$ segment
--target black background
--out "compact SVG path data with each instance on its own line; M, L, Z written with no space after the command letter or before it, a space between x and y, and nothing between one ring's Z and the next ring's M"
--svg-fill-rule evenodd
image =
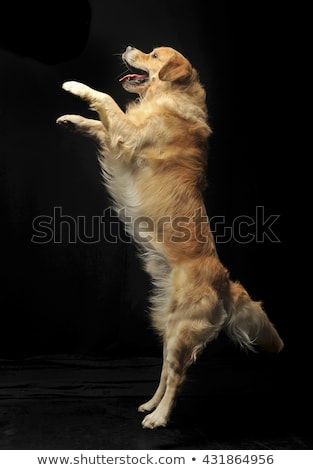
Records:
M124 71L119 55L129 43L149 53L155 46L168 45L181 51L198 70L207 92L207 100L213 133L210 142L206 203L210 217L223 215L228 226L239 216L247 215L255 219L256 206L264 207L265 216L279 215L272 228L279 240L276 244L266 238L263 242L240 243L233 239L225 243L217 243L219 255L234 279L240 280L255 300L263 300L266 311L277 327L286 344L285 354L303 359L306 345L303 332L304 312L296 312L298 275L292 269L296 251L288 236L292 222L287 204L286 152L281 145L289 131L282 126L284 93L281 86L284 79L284 49L288 46L280 12L273 11L272 2L236 2L224 0L184 2L163 0L150 4L143 2L63 1L43 2L41 7L31 2L8 3L1 14L0 43L1 273L1 328L0 357L9 358L49 354L114 355L159 355L159 343L151 330L147 313L149 281L142 271L134 249L128 242L109 243L103 238L96 243L69 242L66 222L55 228L60 243L37 244L32 242L34 218L41 216L53 216L55 207L63 208L61 213L74 219L83 215L90 229L93 216L101 216L110 204L100 178L95 146L92 142L58 128L54 121L62 114L75 113L94 116L84 103L61 90L62 81L74 79L111 94L122 107L133 97L121 89L117 79Z

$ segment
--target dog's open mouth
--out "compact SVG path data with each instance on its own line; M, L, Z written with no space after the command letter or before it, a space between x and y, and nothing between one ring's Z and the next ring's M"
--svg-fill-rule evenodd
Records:
M140 85L149 80L149 75L146 71L139 69L137 69L131 66L127 63L126 64L130 73L127 74L119 79L119 82L122 83L127 82L132 85Z

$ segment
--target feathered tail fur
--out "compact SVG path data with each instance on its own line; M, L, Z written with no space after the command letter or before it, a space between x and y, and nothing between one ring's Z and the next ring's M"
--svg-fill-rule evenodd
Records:
M280 352L283 348L284 344L275 327L270 321L262 306L261 302L253 301L240 283L234 282L230 282L230 301L228 307L228 318L225 323L225 330L231 340L237 343L245 349L254 351L256 346L261 348L266 351L276 353Z

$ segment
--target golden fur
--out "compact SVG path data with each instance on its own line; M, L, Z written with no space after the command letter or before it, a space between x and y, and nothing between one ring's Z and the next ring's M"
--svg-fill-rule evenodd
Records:
M207 217L202 195L205 184L207 142L211 132L207 117L206 96L195 69L183 55L170 47L160 47L147 54L129 46L121 56L129 68L134 67L142 72L130 73L120 81L127 91L138 94L139 98L129 104L124 113L112 98L79 82L64 82L63 88L87 101L99 115L100 120L89 119L76 115L64 115L56 122L97 140L104 181L114 202L114 206L139 248L144 267L151 277L154 287L151 303L151 316L153 325L163 341L163 365L159 386L151 399L139 407L139 411L148 413L141 424L146 428L154 428L166 425L179 390L184 381L187 369L196 359L200 351L224 329L234 341L251 350L258 346L272 352L280 352L283 342L262 308L261 303L253 301L240 283L231 281L228 272L219 260Z

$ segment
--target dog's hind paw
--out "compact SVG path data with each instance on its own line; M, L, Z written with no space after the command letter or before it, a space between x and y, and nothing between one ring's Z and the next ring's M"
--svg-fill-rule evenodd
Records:
M156 407L158 405L151 400L139 406L138 409L139 412L149 412L156 408Z
M159 413L158 414L157 410L152 413L147 415L143 420L142 423L142 427L148 429L153 429L161 427L166 427L167 423L167 419Z

